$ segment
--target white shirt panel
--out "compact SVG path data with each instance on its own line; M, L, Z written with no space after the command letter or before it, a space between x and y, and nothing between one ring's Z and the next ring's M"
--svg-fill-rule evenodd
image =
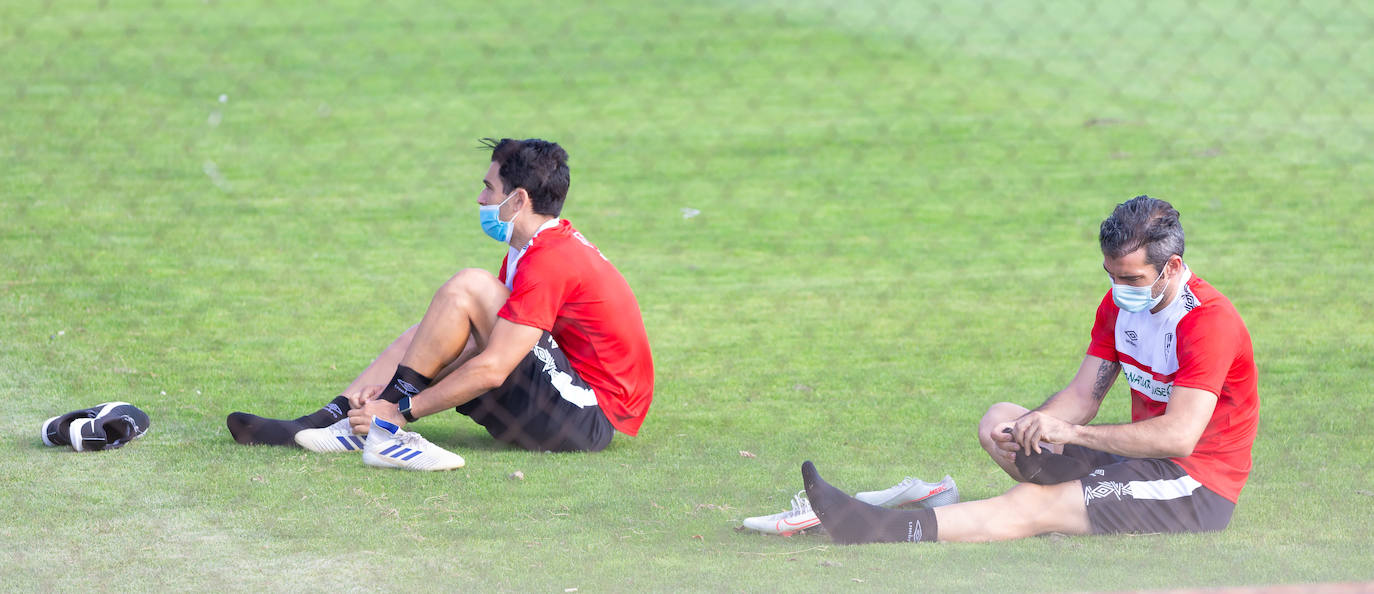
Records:
M522 248L518 250L512 246L509 249L507 259L507 271L505 283L508 290L513 290L513 284L518 265L519 260L534 241L534 239L543 230L557 226L560 220L557 216L540 226L530 241Z
M1177 326L1185 315L1199 305L1200 301L1187 285L1192 273L1185 266L1184 273L1179 282L1180 289L1174 300L1161 311L1152 314L1149 310L1133 313L1120 310L1115 325L1115 339L1117 351L1135 361L1139 366L1122 359L1123 374L1132 390L1158 402L1168 402L1173 386L1172 377L1179 368L1177 353ZM1168 382L1155 379L1156 375L1169 377Z

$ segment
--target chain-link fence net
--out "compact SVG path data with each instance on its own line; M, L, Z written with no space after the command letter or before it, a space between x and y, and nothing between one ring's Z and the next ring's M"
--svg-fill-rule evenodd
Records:
M1289 372L1330 360L1368 369L1370 242L1374 240L1374 101L1374 5L1356 0L845 2L830 0L703 2L496 3L50 0L0 3L0 329L0 356L35 390L58 388L37 362L61 359L75 371L63 390L110 384L169 397L168 408L189 419L219 418L225 405L189 395L251 381L253 411L285 416L328 400L400 329L418 320L433 293L460 265L496 269L501 253L477 230L475 201L487 163L480 136L558 140L572 154L573 184L565 214L620 268L636 291L654 344L659 400L647 426L745 430L723 419L754 413L811 428L819 445L849 440L844 417L889 426L894 411L917 416L906 399L866 408L853 394L996 394L1007 381L986 368L1010 336L1036 336L1017 350L1044 358L1080 353L1091 309L1104 292L1095 227L1116 203L1145 192L1176 204L1209 279L1231 295L1256 331L1258 349ZM917 411L923 423L940 428L968 421L955 403ZM1026 359L1005 372L1044 387L1061 377ZM1352 330L1339 336L1294 336L1293 303L1303 303L1304 324ZM833 426L798 411L840 401ZM67 329L87 342L70 348L48 340ZM924 376L911 360L942 370Z

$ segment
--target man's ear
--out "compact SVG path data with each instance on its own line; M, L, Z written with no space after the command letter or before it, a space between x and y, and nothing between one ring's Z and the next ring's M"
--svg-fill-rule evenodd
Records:
M1173 270L1172 275L1176 277L1181 274L1183 265L1181 256L1173 255L1166 264L1166 266L1172 266Z

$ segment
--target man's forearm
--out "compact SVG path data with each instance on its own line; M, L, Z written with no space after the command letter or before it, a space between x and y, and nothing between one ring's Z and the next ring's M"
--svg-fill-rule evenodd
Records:
M1068 388L1053 395L1035 410L1072 424L1081 425L1088 423L1096 416L1097 408L1094 403L1088 402L1073 393Z
M1166 415L1138 422L1126 424L1083 425L1076 427L1074 437L1068 442L1096 450L1133 458L1155 458L1182 457L1190 455L1197 439L1189 440Z
M540 328L513 323L507 320L498 318L492 332L492 336L485 349L477 351L476 346L470 343L459 356L460 361L463 357L472 356L441 380L412 398L410 414L417 418L467 403L487 392L501 386L512 372L537 344L544 331Z
M1073 379L1067 387L1053 395L1043 404L1035 410L1064 421L1078 425L1083 425L1095 418L1103 399L1113 384L1116 376L1120 371L1120 364L1087 355Z
M415 395L411 400L411 415L419 418L464 404L485 393L501 385L503 378L493 381L494 373L485 366L478 364L469 364L461 367L451 373L441 381Z

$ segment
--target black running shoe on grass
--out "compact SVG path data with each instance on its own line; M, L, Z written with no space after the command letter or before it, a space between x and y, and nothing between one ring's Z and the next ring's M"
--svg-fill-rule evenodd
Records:
M133 405L122 402L113 402L102 405L93 419L74 419L68 429L68 441L75 451L94 451L118 448L143 435L150 427L150 420L147 414Z

